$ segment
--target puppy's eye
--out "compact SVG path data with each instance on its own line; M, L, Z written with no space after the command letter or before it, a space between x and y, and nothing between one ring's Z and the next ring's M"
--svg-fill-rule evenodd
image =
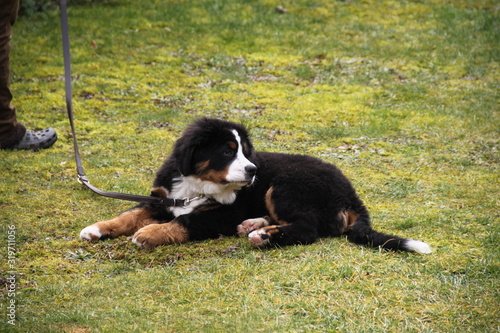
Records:
M224 150L223 154L226 156L234 156L234 150L227 148L229 149Z

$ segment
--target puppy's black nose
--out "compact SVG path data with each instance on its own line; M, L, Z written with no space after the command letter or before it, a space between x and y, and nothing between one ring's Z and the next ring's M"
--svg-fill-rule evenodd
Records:
M255 165L251 164L246 166L245 167L245 171L249 176L253 176L255 175L257 171L257 167Z

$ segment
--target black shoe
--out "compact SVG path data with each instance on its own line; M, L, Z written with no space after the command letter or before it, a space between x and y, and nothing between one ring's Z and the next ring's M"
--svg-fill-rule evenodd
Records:
M11 149L28 150L34 150L34 151L51 147L57 139L57 135L54 129L50 128L50 127L39 131L27 130L20 142L8 148Z

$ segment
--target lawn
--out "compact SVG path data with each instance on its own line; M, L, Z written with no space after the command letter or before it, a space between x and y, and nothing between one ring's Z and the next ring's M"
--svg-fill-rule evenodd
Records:
M500 330L500 250L499 241L500 155L499 82L500 8L497 1L375 1L297 0L284 2L245 0L112 0L70 3L69 16L73 77L73 94L77 133L86 173L93 184L105 190L147 195L156 171L187 124L201 115L242 122L249 128L258 150L309 154L338 165L351 180L370 211L375 229L429 242L434 252L428 255L389 252L352 245L345 238L323 239L312 245L254 250L245 239L230 237L145 250L122 238L93 243L78 240L79 231L90 223L111 218L134 204L97 196L77 183L70 130L65 108L60 20L57 8L18 19L12 41L12 87L19 120L31 128L55 127L60 138L52 148L41 152L0 151L0 227L1 252L0 331L23 332L496 332ZM285 14L274 9L283 5Z

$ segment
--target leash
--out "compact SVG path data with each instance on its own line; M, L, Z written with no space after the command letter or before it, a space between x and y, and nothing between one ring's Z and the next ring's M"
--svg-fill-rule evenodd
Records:
M92 185L87 178L84 172L79 151L77 142L73 116L72 99L71 71L70 58L69 35L66 0L60 0L62 34L64 61L66 102L67 112L72 132L78 181L92 191L102 196L123 200L145 203L159 204L169 206L183 207L189 205L190 202L199 198L191 198L176 199L160 197L146 196L103 191Z

